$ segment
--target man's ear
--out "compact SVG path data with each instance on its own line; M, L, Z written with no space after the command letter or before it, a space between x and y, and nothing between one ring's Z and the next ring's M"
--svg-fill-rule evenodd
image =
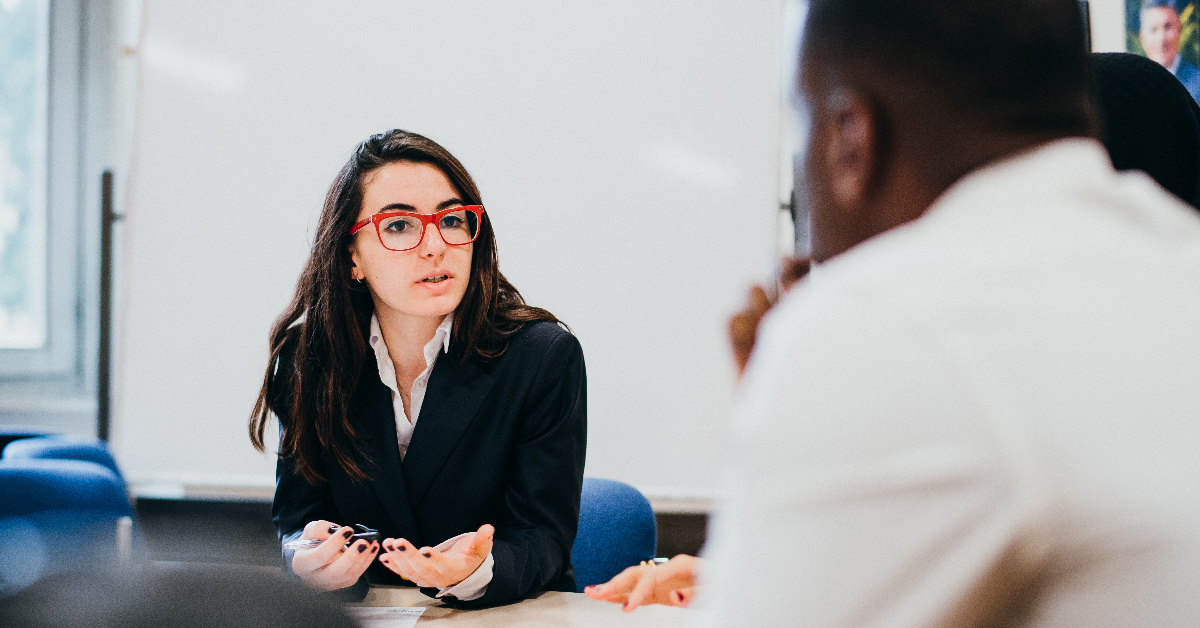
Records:
M868 98L859 92L843 87L830 92L825 109L827 113L828 135L825 158L829 179L829 193L832 201L841 209L853 211L862 208L868 199L872 184L876 180L881 160L880 129L878 115Z

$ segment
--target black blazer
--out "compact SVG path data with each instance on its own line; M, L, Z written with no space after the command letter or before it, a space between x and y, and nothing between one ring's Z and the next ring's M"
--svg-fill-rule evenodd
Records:
M310 521L323 519L342 524L360 523L379 530L383 538L405 538L418 547L432 545L490 522L495 528L493 578L483 597L460 605L481 606L507 602L541 590L575 591L575 576L569 560L577 529L586 444L586 379L582 350L576 338L556 324L540 322L527 324L511 340L506 353L490 363L463 362L454 352L440 355L434 366L406 456L400 461L390 389L381 382L373 354L369 354L350 407L352 420L363 439L370 481L354 482L327 454L321 457L324 482L311 484L295 472L289 459L279 458L272 516L281 538L297 534ZM365 594L367 582L399 585L406 583L376 560L354 588L357 598ZM279 373L290 373L289 352L283 351ZM286 430L287 418L280 414L280 421Z

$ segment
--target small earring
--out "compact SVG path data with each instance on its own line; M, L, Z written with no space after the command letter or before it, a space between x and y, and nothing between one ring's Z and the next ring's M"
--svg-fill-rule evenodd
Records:
M362 277L358 277L360 278L357 278L358 283L362 284L364 280Z

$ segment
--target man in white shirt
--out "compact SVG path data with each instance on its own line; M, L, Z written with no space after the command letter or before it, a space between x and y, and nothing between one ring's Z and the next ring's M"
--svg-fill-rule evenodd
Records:
M1195 626L1200 625L1200 216L1141 174L1116 174L1093 135L1086 56L1076 0L814 0L805 25L800 83L808 138L805 168L812 218L814 270L765 318L730 428L723 498L714 516L697 598L707 625L784 626ZM670 603L685 602L687 587L668 566L636 568L683 594L672 599L649 585L627 596ZM594 597L621 599L605 585Z

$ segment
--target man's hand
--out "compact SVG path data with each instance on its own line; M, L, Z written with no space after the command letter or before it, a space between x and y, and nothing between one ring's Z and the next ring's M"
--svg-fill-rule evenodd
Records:
M451 546L440 551L430 547L417 548L404 539L385 539L383 545L385 552L380 558L380 562L394 572L422 587L447 587L457 584L475 572L491 552L493 542L494 528L485 523L478 531L466 535L459 539Z
M729 324L729 333L739 378L744 371L756 342L758 326L762 318L776 304L762 287L756 285L751 288L747 302L743 309L732 317ZM779 284L781 292L785 292L808 273L811 263L809 259L784 258L780 269Z
M304 527L303 539L323 539L323 543L315 548L296 550L292 562L292 571L310 587L323 590L335 590L353 586L373 561L379 547L378 542L357 541L349 547L345 546L346 541L355 533L352 527L341 527L328 521L312 521Z
M624 612L629 612L641 605L658 604L687 607L693 598L695 589L695 570L701 560L695 557L681 554L662 564L655 565L649 564L629 567L606 583L585 588L584 593L594 599L622 604Z

